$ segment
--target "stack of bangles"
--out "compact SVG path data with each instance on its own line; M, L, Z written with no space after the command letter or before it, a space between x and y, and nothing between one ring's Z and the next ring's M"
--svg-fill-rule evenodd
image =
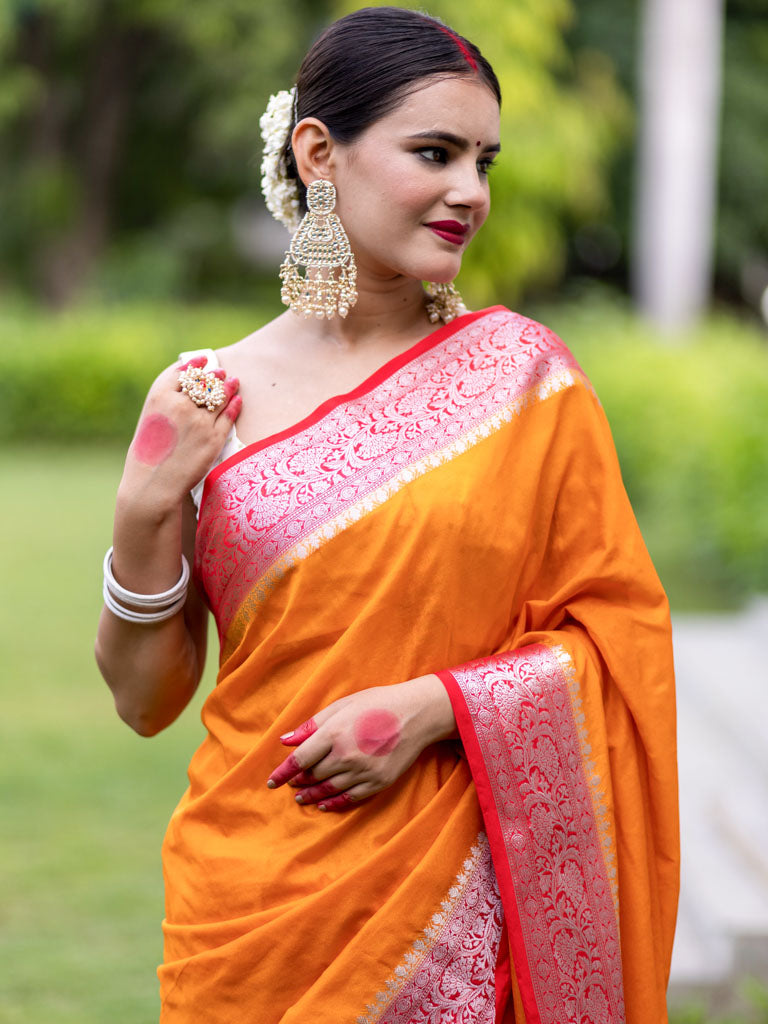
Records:
M183 608L186 600L190 575L189 564L182 553L182 571L180 579L173 587L162 593L148 595L131 592L120 585L114 577L112 570L113 547L106 552L103 565L104 574L103 595L106 607L117 616L126 621L141 624L160 622L170 618ZM129 609L123 605L135 606Z

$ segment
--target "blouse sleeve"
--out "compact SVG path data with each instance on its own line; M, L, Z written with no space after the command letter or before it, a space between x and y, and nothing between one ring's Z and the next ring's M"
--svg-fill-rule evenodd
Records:
M234 423L222 448L216 458L203 477L192 489L190 493L198 515L206 478L212 469L244 447L237 434ZM205 370L219 369L220 364L214 349L206 348L205 349L191 350L180 353L179 358L183 363L199 356L205 355L207 359Z

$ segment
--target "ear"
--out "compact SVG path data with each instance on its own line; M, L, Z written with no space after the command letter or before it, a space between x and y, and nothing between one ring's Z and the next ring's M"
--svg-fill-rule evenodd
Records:
M298 173L305 186L319 178L332 180L335 144L326 126L316 118L303 118L293 130L291 144Z

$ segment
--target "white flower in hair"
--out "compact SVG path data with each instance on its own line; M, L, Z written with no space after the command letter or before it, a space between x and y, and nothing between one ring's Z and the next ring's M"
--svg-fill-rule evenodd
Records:
M283 90L271 96L266 110L260 119L261 136L264 142L264 152L261 167L262 178L261 185L267 207L272 215L292 232L298 228L301 218L297 185L295 181L287 178L281 152L286 141L293 114L296 91L295 85L291 90Z

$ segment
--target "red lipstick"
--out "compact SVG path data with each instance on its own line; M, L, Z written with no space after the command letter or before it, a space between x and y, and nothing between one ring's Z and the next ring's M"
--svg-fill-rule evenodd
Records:
M425 225L441 238L456 245L461 245L464 241L469 228L469 224L462 224L456 221L451 220L443 221L431 222Z

